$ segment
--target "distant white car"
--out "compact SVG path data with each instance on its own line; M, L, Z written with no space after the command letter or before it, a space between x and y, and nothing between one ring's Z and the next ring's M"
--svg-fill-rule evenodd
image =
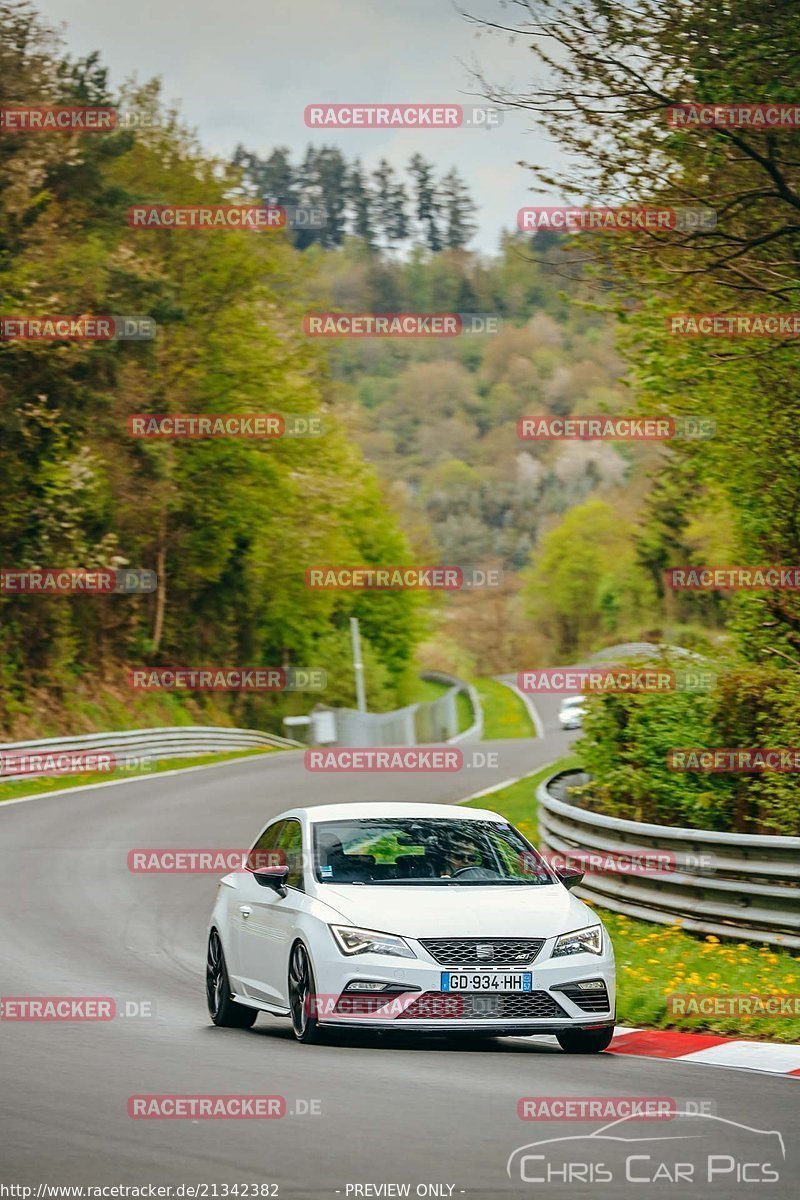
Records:
M562 729L566 730L581 728L586 709L586 701L583 694L565 698L560 705L558 716Z
M329 1025L444 1034L491 1035L554 1034L567 1053L595 1053L609 1046L614 1028L615 984L613 948L601 921L569 889L583 877L578 871L557 873L507 820L490 810L408 803L333 804L288 811L267 825L240 869L222 878L210 923L206 982L209 1012L214 1025L251 1027L259 1011L290 1018L295 1036L301 1042L317 1041Z

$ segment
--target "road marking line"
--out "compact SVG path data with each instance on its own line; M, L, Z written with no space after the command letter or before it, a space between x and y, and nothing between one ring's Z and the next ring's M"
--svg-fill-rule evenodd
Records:
M455 804L463 804L475 799L490 795L505 788L515 784L549 769L553 764L560 760L552 760L552 761L536 767L518 777L509 779L456 801Z
M270 761L275 760L272 754L264 755L249 755L231 759L222 762L158 772L151 772L134 777L100 782L92 784L52 790L10 800L0 801L0 810L29 801L97 789L149 781L153 779L218 768L246 761L266 759Z
M520 781L521 777L515 777L494 785L490 787L474 793L462 799L456 802L462 804L472 800L481 798L495 793Z

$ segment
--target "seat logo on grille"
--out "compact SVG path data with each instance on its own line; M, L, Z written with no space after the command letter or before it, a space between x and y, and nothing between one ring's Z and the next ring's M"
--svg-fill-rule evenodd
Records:
M494 948L492 944L477 944L476 949L476 958L480 961L490 961L494 959Z

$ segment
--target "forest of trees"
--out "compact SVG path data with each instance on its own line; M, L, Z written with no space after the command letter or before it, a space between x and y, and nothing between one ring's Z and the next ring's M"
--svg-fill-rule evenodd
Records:
M114 96L98 56L72 63L26 5L5 5L0 103L115 103L148 116L140 129L90 135L55 133L24 139L0 130L0 293L4 312L61 312L145 312L159 323L153 343L5 343L0 346L0 464L9 488L0 527L0 551L5 565L148 566L160 575L156 594L88 604L85 598L0 597L4 723L12 731L43 718L74 722L77 697L115 690L127 663L214 662L320 665L329 675L328 703L352 700L346 618L362 617L373 708L405 698L418 644L431 628L420 596L310 593L302 586L304 567L313 561L438 561L499 564L507 574L503 588L455 600L426 653L428 661L486 673L571 655L593 644L685 622L719 623L720 604L706 597L686 597L669 608L659 589L664 501L646 529L637 519L662 450L643 447L522 444L515 435L516 419L530 412L581 413L629 408L612 314L596 310L575 255L555 234L507 234L497 255L485 258L466 249L474 208L456 171L437 179L432 166L416 155L403 181L382 161L371 175L330 147L310 149L297 167L281 147L260 158L239 148L231 165L212 161L163 104L155 83ZM299 229L272 237L198 236L128 229L123 216L131 201L167 202L177 196L209 202L240 197L325 207L329 218L317 241L298 241ZM323 304L346 310L493 311L504 321L498 335L438 341L348 341L320 350L299 335L301 312ZM326 437L313 440L145 443L124 436L125 417L133 411L251 412L267 409L325 415ZM698 562L726 527L716 495L700 488L691 505L680 488L668 495L691 558ZM597 578L595 588L560 587L550 564L575 554ZM234 703L236 720L277 724L287 703L241 698ZM562 519L590 503L592 518ZM295 712L312 702L299 695L288 704Z
M636 406L653 415L701 416L715 424L715 437L674 443L636 522L639 560L649 569L665 606L678 598L663 595L663 568L685 562L700 537L710 564L795 565L800 561L800 402L797 337L670 337L666 318L675 313L793 313L797 311L800 166L797 126L765 127L759 124L670 126L666 110L675 105L794 105L797 91L798 31L796 6L777 0L697 0L678 6L655 0L610 6L603 0L511 0L496 32L530 47L545 81L527 93L507 93L484 80L487 99L515 104L562 147L566 169L535 168L537 183L600 205L630 201L672 207L694 205L716 210L715 229L674 234L643 229L624 237L585 235L579 239L597 298L619 321L619 343ZM590 706L580 753L597 778L591 802L634 817L739 830L799 831L800 793L792 772L737 775L677 774L666 769L667 749L679 746L797 746L800 742L800 594L789 588L736 592L726 599L727 627L717 686L708 696L643 695L609 696ZM566 551L565 529L577 534L571 514L556 535ZM541 575L550 543L535 556L533 571ZM559 576L544 574L539 583L549 587Z
M461 176L454 167L437 180L435 165L417 153L409 159L405 179L383 157L372 172L368 172L359 160L348 162L336 146L308 147L300 162L292 163L289 148L279 147L263 158L239 145L234 153L233 164L241 170L245 193L258 196L267 204L296 208L320 208L324 213L324 223L318 228L295 227L292 241L301 250L315 243L329 248L340 247L348 234L372 248L395 249L418 243L433 252L466 247L474 232L475 205Z
M404 699L422 626L418 595L309 591L304 584L305 567L314 562L403 562L408 545L370 469L331 408L325 370L317 348L301 335L307 272L288 238L134 230L125 221L132 201L223 202L237 186L238 173L209 158L161 104L155 83L123 97L127 108L161 116L145 129L90 133L40 132L31 138L0 128L0 313L148 314L159 328L153 341L0 341L0 475L3 480L0 563L5 568L126 566L157 570L159 589L150 596L0 596L0 724L7 735L103 721L102 694L116 698L125 723L148 723L125 688L125 668L133 664L322 666L330 687L323 696L294 696L289 703L304 712L316 699L347 703L353 696L348 617L360 616L373 706L394 704ZM28 5L0 3L0 105L113 105L105 69L96 56L71 62ZM275 412L324 415L324 438L148 442L126 436L126 417L133 412ZM229 710L238 722L280 728L281 699L242 695L231 700Z
M598 308L572 252L557 235L507 233L498 254L487 259L457 250L430 255L419 249L399 261L369 252L353 237L337 252L314 252L315 280L325 304L343 310L422 310L494 312L502 319L499 334L440 340L343 341L332 346L330 360L338 407L353 422L360 443L390 489L396 509L423 557L458 563L491 562L505 572L504 586L496 593L453 598L436 649L453 667L485 673L515 670L517 665L561 661L614 640L669 637L703 647L722 626L729 602L714 593L664 595L660 532L671 523L682 538L682 562L700 564L728 553L730 520L715 489L697 486L687 495L673 469L675 453L655 443L521 442L516 433L517 418L531 414L576 415L637 411L637 402L625 384L626 366L615 345L617 324L613 314ZM649 500L656 475L657 501Z

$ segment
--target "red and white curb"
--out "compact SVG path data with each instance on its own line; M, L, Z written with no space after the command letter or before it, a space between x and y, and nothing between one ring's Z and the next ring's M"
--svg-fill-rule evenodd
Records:
M674 1030L658 1030L618 1026L609 1049L609 1053L634 1055L651 1058L678 1060L682 1063L698 1063L707 1065L739 1068L800 1077L800 1045L785 1044L744 1040L712 1034L687 1032Z

